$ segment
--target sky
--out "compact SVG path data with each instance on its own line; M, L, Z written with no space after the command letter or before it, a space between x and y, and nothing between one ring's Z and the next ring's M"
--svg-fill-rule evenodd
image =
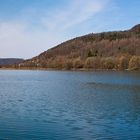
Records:
M95 33L99 32L119 30L124 30L129 29L135 25L140 23L140 0L0 0L0 58L22 58L26 59L31 58L65 41L73 38L79 36L91 33Z

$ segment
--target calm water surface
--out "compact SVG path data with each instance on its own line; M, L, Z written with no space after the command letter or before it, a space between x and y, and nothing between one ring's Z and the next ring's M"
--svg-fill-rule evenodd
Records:
M0 71L0 140L6 139L11 140L82 140L140 140L140 73L136 72L98 72L68 72L46 71Z

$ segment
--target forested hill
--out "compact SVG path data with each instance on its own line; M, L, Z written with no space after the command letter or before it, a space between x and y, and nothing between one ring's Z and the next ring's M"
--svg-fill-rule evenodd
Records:
M0 58L0 67L11 65L23 62L23 59L11 58Z
M131 29L125 31L121 31L105 32L95 34L93 33L83 36L75 38L71 40L65 42L55 47L44 52L38 56L31 59L25 61L16 66L16 68L44 68L65 69L115 69L119 70L132 69L140 69L140 24L135 26Z

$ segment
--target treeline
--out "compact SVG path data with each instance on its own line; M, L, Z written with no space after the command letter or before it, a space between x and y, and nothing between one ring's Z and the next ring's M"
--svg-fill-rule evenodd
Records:
M89 69L98 70L100 69L105 70L140 70L140 56L136 56L124 55L126 56L116 57L88 57L85 59L83 59L79 57L75 59L71 59L62 57L57 57L57 59L49 59L48 61L44 61L44 63L37 63L34 61L30 61L25 65L24 63L19 65L14 66L17 68L25 68L23 67L30 68L44 68L61 69L69 70L80 69Z
M18 65L15 65L16 68L44 68L65 69L109 69L124 70L128 69L133 70L140 69L140 25L137 25L130 30L126 31L112 32L93 34L91 34L75 38L71 40L65 42L45 52L44 52L38 56L23 62Z

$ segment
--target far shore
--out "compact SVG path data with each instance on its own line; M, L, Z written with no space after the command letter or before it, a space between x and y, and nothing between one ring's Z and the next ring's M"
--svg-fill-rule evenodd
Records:
M37 70L44 71L92 71L90 72L95 71L109 71L124 72L140 72L140 69L128 69L124 70L112 69L88 69L84 68L74 69L61 69L47 68L9 68L4 67L0 68L0 70L20 70L18 71L23 70L30 70L39 71Z

